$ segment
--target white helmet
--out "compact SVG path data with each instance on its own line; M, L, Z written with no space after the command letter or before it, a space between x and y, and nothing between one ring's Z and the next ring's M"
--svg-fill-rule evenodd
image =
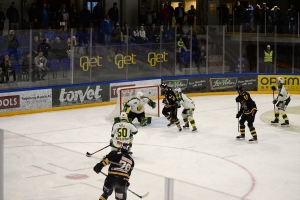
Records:
M275 80L282 84L284 84L284 79L281 77L279 77Z
M121 120L123 120L127 119L127 115L126 112L121 112L120 117Z
M175 91L176 92L180 93L181 92L181 88L176 88Z
M137 94L137 98L140 99L144 98L144 94L142 92L138 92Z

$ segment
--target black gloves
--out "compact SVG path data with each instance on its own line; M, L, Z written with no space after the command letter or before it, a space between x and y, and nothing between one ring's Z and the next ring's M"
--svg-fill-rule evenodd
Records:
M239 112L236 114L236 118L239 118L242 114L243 113Z
M162 102L163 104L168 105L169 103L167 99L165 97Z
M94 170L97 174L101 172L102 168L101 164L99 163L98 163L94 166Z
M240 102L239 96L237 97L236 98L236 102Z
M273 91L278 89L274 86L271 87L271 88Z
M277 99L275 99L271 102L274 104L278 103L277 102Z

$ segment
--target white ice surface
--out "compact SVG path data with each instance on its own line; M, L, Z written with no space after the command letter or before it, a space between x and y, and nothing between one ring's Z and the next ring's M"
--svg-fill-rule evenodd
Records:
M218 200L231 199L276 200L300 200L300 132L294 132L287 128L275 127L261 120L261 114L273 110L272 95L251 95L258 107L258 111L254 125L257 131L259 142L251 145L247 141L251 136L246 126L246 141L238 141L234 138L238 135L238 122L235 116L237 109L235 95L213 96L193 97L196 104L196 110L194 116L198 130L195 134L188 130L178 131L176 127L167 128L167 121L164 117L152 119L152 124L145 127L138 127L139 131L135 137L132 151L136 164L131 177L129 189L141 195L149 191L149 196L145 199L154 200L165 200L165 177L174 179L174 200ZM4 144L5 164L4 168L5 182L5 200L67 200L98 199L102 192L102 188L105 177L100 174L96 174L92 169L101 158L109 152L109 147L95 154L89 158L84 155L88 152L93 153L109 144L112 123L105 121L105 117L111 112L114 106L104 106L88 108L6 117L0 118L0 128L6 130ZM300 95L293 95L287 113L290 119L291 126L300 126L300 113L289 115L289 111L295 106L300 106ZM128 200L139 199L128 191ZM178 115L181 120L181 108ZM103 168L103 172L107 173L107 168ZM273 120L273 115L268 117ZM108 199L114 199L113 195Z

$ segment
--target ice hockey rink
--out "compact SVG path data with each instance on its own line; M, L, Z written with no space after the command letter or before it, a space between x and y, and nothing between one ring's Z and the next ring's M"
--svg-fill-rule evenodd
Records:
M235 116L237 112L236 95L208 96L192 97L196 105L194 116L198 130L195 134L188 130L179 131L176 127L167 128L168 121L163 117L152 119L152 123L145 127L140 127L136 122L139 132L134 138L133 145L133 157L136 164L131 176L129 189L140 195L149 194L145 199L154 200L228 200L241 199L264 200L299 200L300 194L300 95L292 95L292 100L286 112L290 121L290 127L273 126L269 123L274 117L272 94L260 95L252 94L252 98L256 102L258 109L254 125L258 135L258 143L252 144L248 142L251 136L246 126L246 141L238 141L234 138L238 135L238 122ZM4 200L86 200L99 199L101 194L105 176L94 172L93 167L105 155L110 152L110 147L86 158L86 152L92 153L108 145L112 123L104 119L113 110L114 105L51 112L4 117L0 118L0 128L4 129ZM140 199L128 191L128 200ZM168 185L173 191L168 194L164 193ZM181 108L177 116L181 119ZM107 174L107 167L101 171ZM112 196L108 199L116 199Z

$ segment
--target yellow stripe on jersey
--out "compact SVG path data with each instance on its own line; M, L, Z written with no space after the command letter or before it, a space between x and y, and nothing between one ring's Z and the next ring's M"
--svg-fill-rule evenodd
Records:
M246 94L244 97L245 100L248 100L248 96Z
M108 164L109 162L108 158L105 158L102 162L103 166L109 165Z
M255 110L257 110L257 108L253 108L250 112L246 112L242 113L247 115L250 114Z
M129 179L130 177L128 174L119 172L115 172L109 171L108 174L118 175L123 176Z

